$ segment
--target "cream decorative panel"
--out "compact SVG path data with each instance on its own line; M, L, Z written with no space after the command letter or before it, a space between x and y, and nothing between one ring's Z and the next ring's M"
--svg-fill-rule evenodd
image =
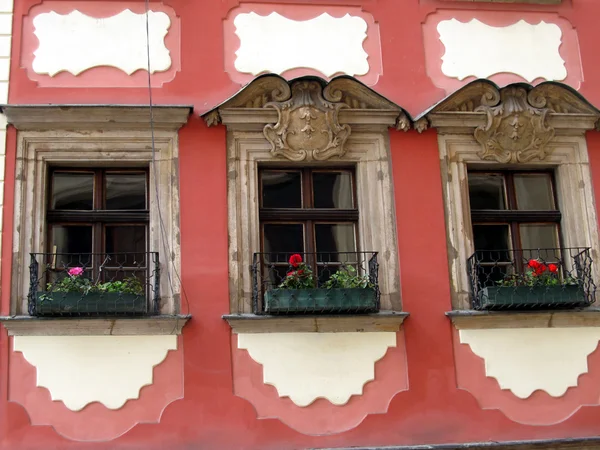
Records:
M470 76L478 78L486 78L499 73L513 73L531 82L538 78L557 81L564 80L567 76L565 62L561 57L559 51L562 41L562 31L558 25L541 22L537 24L530 24L522 20L507 27L494 27L474 19L466 23L452 19L441 21L437 27L441 41L445 47L446 51L443 57L442 71L446 76L462 80Z
M39 46L34 53L33 70L37 73L52 76L64 71L77 75L90 68L101 66L109 66L117 68L130 75L140 69L147 70L148 66L146 39L146 15L134 13L127 9L116 15L108 18L89 17L76 10L63 16L54 12L40 14L33 19L35 34L39 41ZM149 11L148 16L149 25L150 67L151 73L168 70L172 64L169 50L165 47L164 39L170 26L170 18L163 12L155 12Z
M352 395L361 395L365 384L374 379L374 364L386 354L388 347L396 347L396 332L372 332L370 333L256 333L238 334L238 348L247 350L252 359L263 366L264 382L275 387L280 397L288 397L297 405L303 407L308 406L318 398L324 398L336 405L345 405Z
M120 409L129 399L138 399L141 388L153 383L153 368L165 359L169 350L175 350L177 346L177 335L165 335L161 336L13 336L14 351L20 351L28 362L37 368L37 386L47 388L53 400L61 400L70 410L79 411L92 402L99 402L110 409Z
M588 371L587 358L597 347L600 336L600 328L588 327L584 328L524 328L502 329L479 329L459 330L461 343L469 345L474 354L484 359L486 375L495 378L502 389L508 389L516 396L523 399L528 398L535 390L542 390L554 397L562 397L569 387L577 386L579 376Z
M367 36L367 24L363 18L349 15L339 18L335 18L326 13L312 19L303 21L292 20L274 12L265 17L252 12L239 14L234 21L236 33L240 40L240 46L236 53L235 67L238 71L255 75L265 72L280 74L293 68L309 68L317 70L329 78L337 73L357 76L366 74L369 70L368 54L363 48L363 42Z

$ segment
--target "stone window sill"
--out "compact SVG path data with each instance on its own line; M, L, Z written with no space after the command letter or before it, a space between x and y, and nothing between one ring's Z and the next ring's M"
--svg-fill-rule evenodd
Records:
M555 328L578 327L595 327L600 326L600 308L588 308L584 309L543 311L490 311L456 310L445 313L457 329L490 329L513 328Z
M52 318L25 316L0 316L0 321L7 330L9 336L68 336L83 335L87 336L98 335L162 335L181 334L184 326L192 315L160 315L158 316L130 317L102 318L94 317L78 317L68 318L62 317Z
M392 332L399 331L404 320L408 317L410 313L386 311L375 314L357 315L341 315L333 316L317 315L295 316L278 316L247 314L233 314L221 316L231 327L234 333L258 333L311 332Z

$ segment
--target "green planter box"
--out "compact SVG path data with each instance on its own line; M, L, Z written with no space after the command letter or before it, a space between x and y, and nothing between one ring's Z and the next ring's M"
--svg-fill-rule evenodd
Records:
M371 288L352 288L350 289L274 289L266 292L264 296L265 312L271 314L323 313L366 313L378 311L376 290Z
M145 296L143 295L112 293L93 293L85 295L74 292L47 292L41 291L36 293L35 304L36 302L36 314L41 316L48 315L80 315L143 314L148 313L148 304Z
M505 286L489 287L482 289L479 293L479 309L488 310L503 309L547 309L568 308L589 306L582 285L564 285L562 286L517 286L513 287Z

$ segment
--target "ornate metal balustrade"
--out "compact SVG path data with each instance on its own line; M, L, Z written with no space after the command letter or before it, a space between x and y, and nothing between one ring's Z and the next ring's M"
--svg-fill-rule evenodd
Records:
M252 269L253 281L253 310L255 314L323 314L362 313L378 312L380 305L380 294L378 282L378 271L377 252L319 252L315 253L254 253Z
M554 309L583 307L591 305L595 300L596 287L592 275L592 262L590 248L551 248L543 249L477 251L468 260L468 267L472 298L472 307L477 310L542 309Z
M33 316L122 316L158 314L160 305L160 272L159 255L155 252L144 253L97 253L75 254L53 253L31 253L30 284L28 298L28 313Z

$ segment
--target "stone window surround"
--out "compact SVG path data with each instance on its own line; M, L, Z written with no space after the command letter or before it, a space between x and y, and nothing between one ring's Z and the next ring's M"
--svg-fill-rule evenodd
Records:
M222 106L206 115L205 119L209 125L221 122L227 126L227 142L230 314L224 317L236 332L281 332L308 331L317 332L398 330L407 313L401 313L399 270L394 193L391 166L388 127L397 125L401 130L409 125L401 109L351 79L342 79L337 85L334 79L323 91L339 86L342 98L350 91L357 96L365 95L363 104L371 102L371 109L347 108L339 109L339 124L343 127L348 126L352 129L344 144L344 154L329 157L322 161L310 160L295 161L289 157L273 154L266 130L278 121L277 109L249 103L254 107L246 107L248 98L244 98L244 90ZM253 254L260 251L260 225L258 211L258 168L267 165L331 167L341 163L352 163L356 169L357 200L359 212L359 249L378 251L381 314L349 316L343 320L321 316L285 317L262 316L252 314L252 284L251 267ZM255 81L260 98L265 92L283 92L290 89L288 83L278 77L269 76ZM252 84L245 89L253 90Z
M109 106L7 106L3 108L8 120L18 131L16 152L12 271L10 317L0 318L11 335L134 334L178 334L190 316L180 315L180 290L178 274L180 270L178 152L178 129L187 122L191 107L155 107L153 112L155 132L154 136L156 168L152 167L152 143L149 107ZM45 252L45 222L48 169L50 165L81 167L149 167L149 205L150 217L149 236L150 250L159 252L161 267L160 289L161 297L160 315L140 318L36 318L27 315L27 296L29 285L29 253ZM159 180L159 202L156 201L156 175ZM166 264L167 249L171 250L170 263ZM158 225L161 219L165 227L164 232Z
M534 131L544 143L545 155L522 162L499 162L487 152L487 158L481 158L482 146L489 136L476 130L488 130L490 123L486 115L491 109L480 100L487 98L492 105L494 99L502 104L500 98L510 87L499 90L488 82L474 82L436 106L427 116L417 120L416 128L421 130L430 125L437 129L446 221L448 255L453 312L447 313L459 328L483 328L508 327L511 320L507 315L520 317L512 322L524 326L552 326L552 319L558 316L554 312L531 314L526 312L516 313L464 311L470 309L470 289L468 281L467 258L474 253L467 179L467 172L470 168L496 170L501 169L528 169L545 168L554 169L559 208L562 214L561 230L564 247L591 247L594 261L593 276L597 286L600 280L600 246L593 188L585 136L586 131L595 129L600 114L594 108L569 90L557 84L546 83L529 91L528 98L537 113L541 113L547 126ZM598 321L597 314L591 315L585 320L571 318L572 313L566 312L567 318L560 322L580 324Z

